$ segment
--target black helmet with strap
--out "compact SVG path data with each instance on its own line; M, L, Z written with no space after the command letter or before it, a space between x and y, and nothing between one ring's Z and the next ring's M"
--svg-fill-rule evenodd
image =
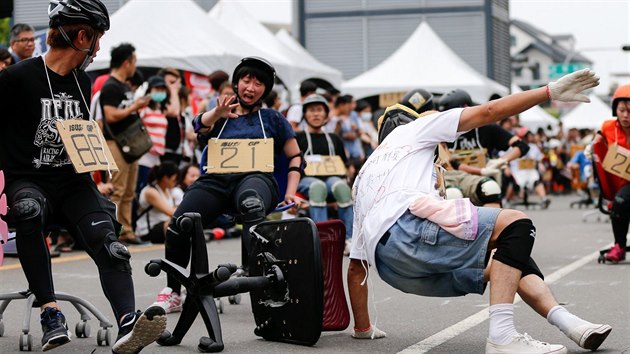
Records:
M103 3L99 0L50 0L48 12L49 16L49 28L55 28L63 25L72 24L89 24L102 33L110 29L110 21L107 9Z
M440 111L445 111L454 108L460 108L472 106L474 105L472 101L471 97L466 91L459 89L455 89L441 97L438 107Z
M234 70L232 77L232 84L233 90L239 100L239 102L244 108L251 109L252 107L261 105L263 101L271 91L275 82L276 74L275 70L272 64L265 59L260 57L256 57L252 56L243 58ZM249 68L253 68L256 78L266 86L263 94L259 100L250 106L251 105L244 105L238 93L238 83L242 76L252 73L246 69Z

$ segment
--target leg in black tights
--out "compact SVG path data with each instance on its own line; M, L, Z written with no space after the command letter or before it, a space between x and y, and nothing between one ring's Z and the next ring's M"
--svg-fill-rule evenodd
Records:
M101 286L106 297L109 301L117 320L126 314L130 313L135 311L135 300L134 287L129 262L110 256L106 248L109 243L118 241L114 232L114 226L110 217L106 212L94 212L86 215L82 217L76 227L75 237L77 242L81 245L95 262L99 272Z
M9 195L11 208L15 210L15 205L21 200L31 199L36 200L39 205L39 215L31 217L27 217L26 220L15 220L13 224L16 230L16 246L19 259L30 289L34 294L39 303L44 304L55 301L54 290L51 267L51 261L43 233L43 229L49 217L48 212L49 208L44 194L39 188L32 184L27 187L21 188L11 195Z
M183 236L177 228L174 221L180 216L188 212L195 212L201 215L203 227L206 227L220 215L225 212L227 201L220 197L200 188L188 191L184 199L175 212L167 231L165 241L165 259L185 268L186 268L190 260L191 244L189 238ZM167 275L167 286L177 293L181 293L181 285L172 275Z
M626 246L627 242L627 237L630 221L630 184L621 188L616 194L613 203L610 216L615 240L615 243L619 244L622 248Z

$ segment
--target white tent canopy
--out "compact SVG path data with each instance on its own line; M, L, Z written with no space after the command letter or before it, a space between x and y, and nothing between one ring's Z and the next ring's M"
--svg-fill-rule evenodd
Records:
M561 118L564 129L576 128L579 129L587 128L597 130L601 128L602 124L605 120L614 119L611 115L611 108L595 95L589 95L590 103L581 103L568 113Z
M203 74L208 74L218 69L229 70L235 67L240 58L253 55L264 56L261 51L248 45L229 30L214 21L209 21L203 9L191 0L179 0L175 7L172 2L158 1L130 0L111 16L111 29L101 38L99 54L87 70L109 69L110 53L112 48L124 42L131 43L135 48L139 66L152 67L171 67Z
M328 67L317 61L304 50L302 54L297 50L288 46L281 41L269 30L263 25L239 2L219 0L208 13L208 17L226 27L237 29L234 33L251 46L265 52L262 56L274 64L277 74L289 88L295 92L301 81L311 78L320 78L326 80L334 85L340 85L342 78L341 73L337 70Z
M276 33L275 37L284 45L285 49L284 55L290 59L300 70L298 74L301 78L297 79L301 81L305 79L314 78L324 79L337 88L340 87L342 80L342 75L341 71L326 65L321 62L314 57L298 42L285 30L281 29Z
M542 128L548 133L550 132L554 134L558 132L559 120L555 118L538 105L537 105L519 114L519 117L521 125L526 126L530 131L535 132L540 128ZM521 92L523 91L515 85L512 85L512 93ZM551 126L551 131L547 128Z
M477 72L453 52L424 21L399 49L378 65L342 85L342 91L352 94L355 98L361 98L389 92L400 92L418 88L422 88L431 92L446 93L454 89L462 89L467 91L476 102L486 102L494 93L503 96L508 94L507 88Z

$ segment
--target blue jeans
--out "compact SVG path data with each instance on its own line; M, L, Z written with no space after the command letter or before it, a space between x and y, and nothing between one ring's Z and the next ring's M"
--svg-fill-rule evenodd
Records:
M340 220L344 223L346 230L346 240L350 240L352 236L353 218L354 217L352 204L347 206L340 206L338 209L338 215ZM311 204L309 208L309 212L311 219L315 222L319 222L328 220L328 213L327 206L315 206ZM304 196L308 196L311 184L320 179L313 177L305 177L300 180L298 187L298 192ZM345 183L342 178L336 176L326 177L325 182L328 194L327 199L335 199L332 190L333 185L339 182Z

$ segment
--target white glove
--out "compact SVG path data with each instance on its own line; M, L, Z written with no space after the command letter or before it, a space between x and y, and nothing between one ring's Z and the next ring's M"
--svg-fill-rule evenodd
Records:
M496 158L498 159L493 159L489 160L486 166L486 168L495 169L501 169L507 166L507 160L503 158Z
M550 82L547 86L549 99L554 100L568 102L573 101L590 102L589 98L581 92L599 85L599 77L594 74L596 73L588 69L584 69L564 76L554 82Z
M352 335L353 338L360 339L378 339L386 337L386 333L376 327L375 325L371 324L370 328L366 331L358 331L355 329Z
M501 170L497 169L498 168L485 167L483 168L482 168L480 172L482 176L494 176L499 175L501 174Z

